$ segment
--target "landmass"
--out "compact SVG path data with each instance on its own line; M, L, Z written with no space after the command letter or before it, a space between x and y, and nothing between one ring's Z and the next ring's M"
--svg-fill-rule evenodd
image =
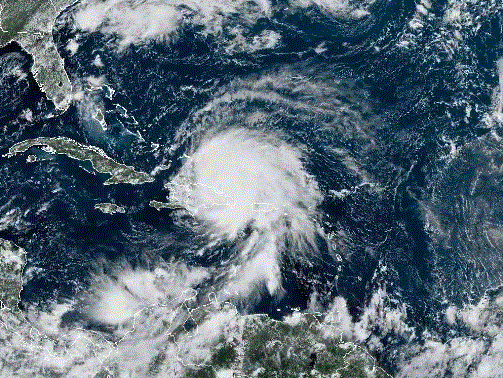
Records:
M45 152L53 154L62 154L74 159L81 161L90 161L93 167L97 172L111 175L111 177L105 181L104 185L117 184L142 184L154 181L152 177L146 173L140 171L136 171L133 167L118 163L108 156L100 148L93 146L88 146L66 137L41 137L33 139L29 139L18 143L9 148L9 152L3 156L12 157L20 153L24 153L32 147L37 146L41 147Z
M388 374L376 364L375 359L362 347L354 343L346 341L339 337L327 336L323 330L328 326L322 322L324 316L310 313L297 313L295 317L282 321L274 320L265 315L245 315L241 317L241 328L231 337L223 337L213 346L210 359L198 367L188 368L186 376L191 378L202 377L214 378L223 377L253 377L260 378L279 377L286 378L313 377L364 378L368 377L389 378ZM198 318L192 313L192 319Z
M104 213L108 214L121 213L125 213L126 211L124 207L111 203L98 203L94 205L95 209L99 210Z
M180 204L176 203L171 203L163 202L155 200L151 200L149 203L149 206L154 208L158 210L159 211L164 208L173 209L181 209L185 208Z
M171 344L177 345L177 352L161 341L142 375L151 377L178 376L189 378L251 377L260 378L282 377L280 378L391 378L389 374L377 365L376 361L365 348L342 337L342 331L334 330L334 325L329 321L324 321L324 315L320 313L303 313L297 312L283 320L274 320L266 315L241 315L232 304L213 302L206 305L198 305L189 298L176 306L174 312L164 308L145 310L145 313L159 311L159 315L151 315L148 319L149 329L163 340L169 339ZM174 373L171 369L177 362L183 372ZM113 371L114 362L109 361L108 372ZM120 368L110 376L121 377Z
M0 238L0 308L3 310L8 310L12 312L19 312L20 293L23 285L22 273L26 262L26 254L23 248L20 247L10 241Z
M325 378L332 377L345 378L390 378L364 347L343 338L340 330L320 313L295 313L281 321L272 319L265 315L241 315L231 303L212 300L207 305L198 305L195 292L190 290L176 291L164 303L146 307L135 313L132 319L116 330L118 339L113 343L99 332L81 328L50 334L33 326L18 309L19 295L22 285L22 272L25 262L25 251L10 241L0 239L0 281L4 306L0 310L0 376L75 376L120 378L126 376L147 377L171 377L204 378L239 377ZM130 359L133 352L136 359Z
M341 378L390 377L387 373L376 365L375 361L366 350L354 343L345 341L338 337L326 337L323 331L324 325L321 318L313 314L299 314L295 322L275 321L263 315L252 317L247 321L243 334L244 345L243 366L243 376L254 376L258 378L274 377L275 376L287 378L308 377L337 377ZM222 349L217 349L215 358L222 354Z
M65 8L75 2L75 0L3 0L0 6L0 47L12 41L19 43L33 58L34 62L31 69L34 77L41 89L60 111L65 111L69 106L71 99L71 84L64 68L64 63L55 46L52 35L52 31L55 19Z

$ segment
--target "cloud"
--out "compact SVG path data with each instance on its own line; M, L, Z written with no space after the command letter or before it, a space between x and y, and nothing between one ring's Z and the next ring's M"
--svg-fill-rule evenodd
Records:
M219 0L191 1L163 0L132 1L118 0L109 0L105 1L91 1L81 6L75 14L75 22L78 29L94 32L98 30L106 34L120 36L119 47L124 48L131 44L135 44L150 40L171 39L184 23L190 23L203 26L205 34L217 34L222 32L222 25L226 17L239 15L244 23L253 24L258 18L267 17L271 14L271 4L266 0L259 0L252 2L241 0L237 1Z
M346 0L295 0L291 2L298 7L305 8L311 6L316 6L322 11L334 15L358 18L365 17L371 14L364 8L370 4L365 1L361 2L360 6L358 7L353 6L350 1Z
M426 334L426 339L424 343L409 346L408 350L404 350L398 377L410 378L421 377L443 377L448 376L478 378L486 378L503 377L503 295L499 293L485 295L477 304L465 306L459 309L451 306L446 309L446 322L451 325L457 325L467 330L444 341L432 334Z
M208 278L208 272L201 268L190 268L182 263L169 265L166 269L158 267L153 271L132 268L125 263L111 267L111 273L98 273L94 275L93 283L89 291L85 295L77 309L94 321L109 325L118 325L128 321L139 315L144 309L154 306L174 307L193 295L193 288L202 281Z
M168 185L170 201L183 206L190 214L204 223L215 240L241 240L243 232L249 229L251 233L240 246L239 257L234 266L228 290L247 295L253 290L253 284L264 282L271 295L279 291L281 277L280 266L282 253L287 253L292 257L314 254L317 250L316 237L319 231L315 221L316 209L323 198L313 177L306 172L303 166L301 151L273 136L244 129L234 129L207 137L199 144L178 173Z

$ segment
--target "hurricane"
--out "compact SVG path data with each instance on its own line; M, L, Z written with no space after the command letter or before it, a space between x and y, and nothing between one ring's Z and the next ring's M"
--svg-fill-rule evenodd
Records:
M227 290L245 294L253 288L253 284L264 280L270 295L281 289L281 259L284 254L289 258L301 257L309 259L317 252L317 237L321 231L316 224L316 212L322 196L313 177L307 174L303 166L300 151L276 137L244 129L234 129L203 138L192 154L187 157L180 171L168 185L170 202L181 204L191 215L207 224L210 239L217 240L221 239L236 240L243 232L248 234L239 247L236 268Z

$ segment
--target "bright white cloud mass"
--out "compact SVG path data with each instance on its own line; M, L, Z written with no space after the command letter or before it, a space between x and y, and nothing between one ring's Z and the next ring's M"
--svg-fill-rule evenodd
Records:
M131 44L136 44L152 40L169 40L176 38L176 34L181 27L188 24L202 26L205 34L219 35L224 32L226 25L231 18L239 20L238 25L230 26L227 31L233 38L229 46L243 45L252 51L263 48L272 48L278 41L281 36L270 30L256 36L252 42L247 44L242 35L242 27L252 27L260 18L270 18L274 12L272 3L268 0L255 0L251 1L239 0L235 1L225 0L136 0L132 1L118 0L109 0L103 1L93 0L82 4L75 15L75 24L78 29L89 31L99 31L111 35L115 34L120 38L119 47L124 48ZM357 6L347 1L303 0L294 0L289 4L292 10L302 10L308 7L317 7L331 16L340 15L357 18L368 16L369 12L365 8L371 4L366 2Z
M163 39L170 40L178 29L186 23L190 23L203 26L206 33L217 34L222 32L222 24L225 18L231 15L242 15L243 21L249 24L254 23L259 17L269 17L271 10L268 0L258 0L257 2L217 0L201 1L153 0L139 1L109 0L107 1L92 1L84 4L75 15L76 27L82 30L93 31L99 30L107 34L117 34L120 38L120 46L125 47L131 44L156 39Z
M236 269L228 291L246 294L253 290L253 284L265 281L269 293L274 294L280 287L280 266L282 253L312 254L317 251L315 238L319 230L315 221L316 211L322 197L315 180L304 169L300 151L277 138L259 132L242 129L235 129L206 137L186 161L178 175L168 184L170 201L181 204L195 217L205 223L209 228L213 238L234 240L249 227L251 234L241 246ZM286 242L290 244L289 251L284 251Z

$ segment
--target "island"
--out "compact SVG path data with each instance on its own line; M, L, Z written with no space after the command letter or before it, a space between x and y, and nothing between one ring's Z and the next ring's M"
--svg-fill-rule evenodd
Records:
M98 203L94 205L94 208L106 214L125 213L126 211L124 207L111 203Z
M183 209L184 207L180 204L177 203L163 202L155 200L151 200L149 203L149 206L154 208L159 211L164 208L171 209Z
M105 181L104 185L117 184L142 184L155 181L152 177L146 173L140 171L136 171L133 167L118 163L108 156L99 147L85 145L67 137L40 137L38 138L25 140L16 144L9 148L9 152L3 157L12 157L20 153L24 153L32 147L41 147L45 152L53 154L62 154L74 159L81 161L90 161L93 167L97 172L112 175Z

